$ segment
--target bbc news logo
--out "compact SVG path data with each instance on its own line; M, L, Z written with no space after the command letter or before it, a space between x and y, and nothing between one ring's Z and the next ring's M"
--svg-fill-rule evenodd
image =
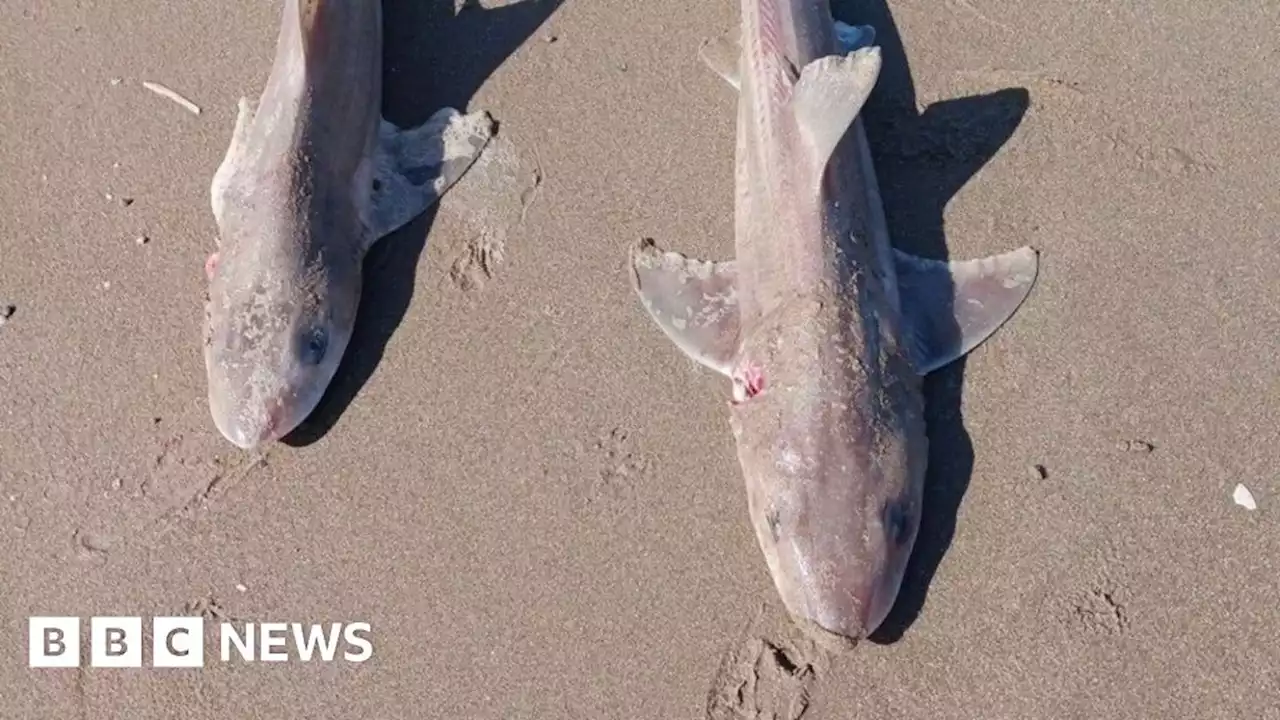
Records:
M365 622L317 624L287 623L243 623L241 628L230 622L219 623L218 657L223 664L234 661L251 662L321 661L330 663L339 657L348 662L364 662L372 656L371 625ZM191 668L205 666L204 617L167 616L151 618L150 666L160 668ZM142 617L90 617L88 641L90 666L109 668L143 668L144 635ZM29 666L44 668L79 667L81 662L81 619L77 617L30 617L28 624Z

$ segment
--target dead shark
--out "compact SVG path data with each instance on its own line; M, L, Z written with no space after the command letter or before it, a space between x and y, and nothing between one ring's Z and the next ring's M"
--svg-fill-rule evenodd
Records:
M372 244L422 213L461 178L493 136L493 120L483 110L465 115L444 107L420 126L402 129L381 118L383 13L379 0L286 0L272 68L257 107L242 97L229 148L211 182L211 205L218 232L218 249L205 264L209 281L204 341L210 410L219 432L237 446L248 449L289 433L314 410L332 379L350 339L361 294L361 265Z
M735 171L735 260L699 261L642 240L631 251L631 282L651 318L686 355L732 380L730 421L745 482L750 519L777 591L792 618L825 648L850 648L881 625L896 598L919 527L927 455L922 376L970 352L1012 316L1029 294L1038 272L1038 253L1030 247L979 259L950 263L918 257L892 249L860 112L879 75L881 60L872 29L834 23L827 0L742 0L740 31L703 47L702 59L739 90Z

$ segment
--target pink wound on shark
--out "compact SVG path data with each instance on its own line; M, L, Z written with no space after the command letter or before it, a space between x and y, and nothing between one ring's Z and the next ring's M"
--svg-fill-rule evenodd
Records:
M758 395L765 389L765 380L763 372L759 367L749 364L733 376L733 400L735 405Z

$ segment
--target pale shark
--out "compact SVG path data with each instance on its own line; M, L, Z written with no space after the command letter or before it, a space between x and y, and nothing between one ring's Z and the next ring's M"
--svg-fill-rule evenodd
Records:
M209 281L204 342L210 411L218 431L237 446L248 449L288 434L314 410L332 379L351 337L361 294L361 266L372 244L421 214L461 178L493 136L493 121L483 110L465 115L444 107L421 125L404 130L381 118L383 24L381 0L286 0L272 68L257 107L242 97L229 148L211 183L211 205L218 232L218 249L205 263Z
M631 249L631 281L651 318L687 356L732 380L730 422L745 483L749 516L776 588L791 618L826 647L850 648L882 623L895 601L919 527L928 450L921 377L970 352L1010 318L1029 294L1038 272L1038 253L1029 247L975 260L944 263L893 250L860 113L879 76L881 58L872 29L834 23L827 0L742 0L740 30L704 47L702 59L739 90L735 171L735 259L719 262L692 259L643 240Z

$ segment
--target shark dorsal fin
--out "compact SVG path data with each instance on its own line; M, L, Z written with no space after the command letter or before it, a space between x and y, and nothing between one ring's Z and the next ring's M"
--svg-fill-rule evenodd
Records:
M735 27L716 38L704 40L698 52L700 60L736 90L740 89L740 61L741 55L740 30ZM874 42L876 36L874 28L868 25L851 25L836 20L833 25L838 51L842 54L848 54L864 47L870 47Z
M804 67L793 90L792 105L799 128L819 163L824 166L840 141L858 116L877 81L881 66L881 54L878 46L863 47L846 55L835 55L818 58Z

